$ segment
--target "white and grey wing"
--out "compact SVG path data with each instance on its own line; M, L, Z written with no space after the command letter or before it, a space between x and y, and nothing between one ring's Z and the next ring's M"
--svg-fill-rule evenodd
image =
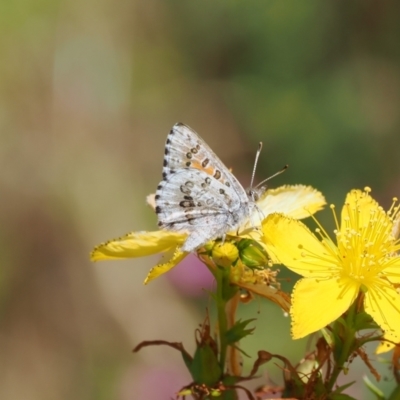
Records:
M177 170L183 168L187 168L206 169L211 167L218 170L222 173L228 171L226 167L201 137L190 127L182 123L176 123L172 128L167 137L165 147L165 153L163 167L163 173L168 174L170 170Z
M174 231L183 231L188 232L189 236L182 248L185 251L191 251L211 240L221 236L237 227L244 217L248 216L248 209L247 198L230 189L219 181L211 177L203 171L195 169L183 169L169 175L167 179L160 183L155 196L156 208L160 227Z

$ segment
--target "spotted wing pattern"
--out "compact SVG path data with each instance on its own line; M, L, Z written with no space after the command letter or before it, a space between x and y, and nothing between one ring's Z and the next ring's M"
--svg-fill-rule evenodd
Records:
M171 129L166 142L163 169L163 179L158 186L155 198L158 217L160 227L166 229L174 231L186 231L189 235L182 247L182 251L190 252L203 245L210 240L223 236L228 232L238 228L243 219L249 216L254 204L248 197L244 189L237 180L195 131L183 124L178 123Z

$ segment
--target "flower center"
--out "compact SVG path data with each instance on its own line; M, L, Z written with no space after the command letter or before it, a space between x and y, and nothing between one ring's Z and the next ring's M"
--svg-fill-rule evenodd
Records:
M366 188L364 192L359 195L354 194L350 201L345 203L342 213L342 224L341 228L335 230L336 238L342 266L341 276L357 282L367 288L377 283L377 278L381 278L383 269L386 267L391 258L398 249L398 244L393 236L393 221L398 219L399 206L396 205L397 199L394 199L391 207L387 213L369 196L370 189ZM335 207L331 207L333 211Z
M330 207L332 211L336 227L334 231L337 241L337 245L332 241L327 233L313 216L319 227L316 230L326 250L323 258L320 253L316 254L300 245L305 264L312 265L327 265L325 273L320 269L322 274L321 279L337 279L341 281L359 285L365 289L388 284L387 274L382 271L397 259L396 253L400 251L400 241L396 238L400 232L400 218L399 207L396 197L387 213L369 196L370 189L365 187L364 192L354 191L349 195L343 208L341 217L342 223L340 227L334 205Z

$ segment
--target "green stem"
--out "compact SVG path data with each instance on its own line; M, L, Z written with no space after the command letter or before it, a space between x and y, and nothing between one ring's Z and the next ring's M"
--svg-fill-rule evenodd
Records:
M341 347L341 351L340 355L336 361L334 369L327 385L328 392L332 391L338 377L343 370L344 365L352 354L355 338L356 330L352 327L354 327L354 320L356 315L357 309L357 299L351 306L347 312L345 320L346 322L346 328L343 335L340 335L342 339L344 339L343 343Z
M222 372L225 370L226 357L227 351L227 346L226 335L228 323L227 322L226 309L226 305L227 301L224 295L224 288L225 282L224 269L218 268L218 266L214 274L216 278L217 284L216 298L218 318L219 335L220 353L220 361L219 361Z

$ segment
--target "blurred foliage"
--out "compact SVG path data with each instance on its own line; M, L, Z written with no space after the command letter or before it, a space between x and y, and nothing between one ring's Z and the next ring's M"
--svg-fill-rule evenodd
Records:
M171 341L189 340L204 311L206 294L201 301L176 292L166 279L143 289L142 281L153 261L102 266L88 264L88 254L92 246L105 238L155 226L155 217L144 206L144 196L154 190L160 178L164 140L170 127L178 120L193 126L245 185L249 180L254 153L260 139L265 145L258 171L258 179L266 178L288 162L290 170L269 184L277 186L283 183L311 184L323 192L330 202L342 203L349 188L371 186L373 195L385 207L400 190L398 151L400 144L400 3L395 1L361 0L297 1L293 0L215 1L93 1L5 0L0 3L0 187L2 206L0 213L0 250L2 265L0 278L1 334L0 397L11 399L103 399L153 398L141 385L157 364L181 374L179 356L172 360L170 353L151 353L148 359L131 356L130 349L140 340L156 339L162 329ZM271 341L286 330L286 321L267 324ZM188 379L184 375L174 387L159 385L166 397ZM251 341L250 348L269 347L266 343ZM328 210L319 217L332 223ZM274 346L283 347L286 333ZM298 358L299 349L286 356ZM163 396L154 387L154 399Z

